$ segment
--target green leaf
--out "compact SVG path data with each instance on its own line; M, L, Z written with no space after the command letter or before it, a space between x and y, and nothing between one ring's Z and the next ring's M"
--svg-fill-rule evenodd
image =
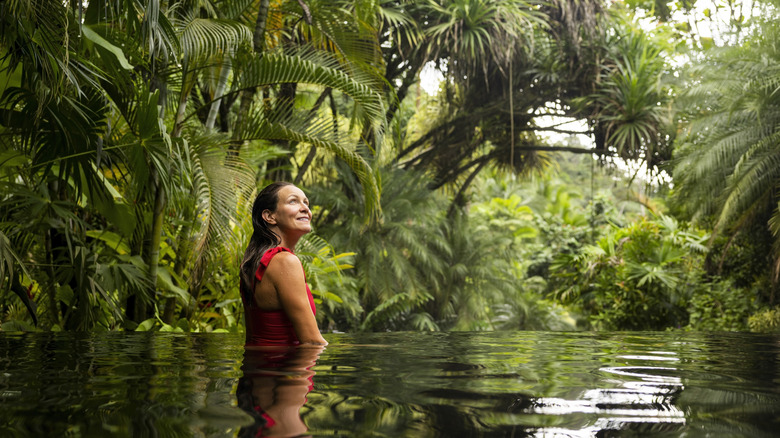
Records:
M15 320L11 320L2 323L0 330L4 332L25 332L34 331L35 327L24 321Z
M120 235L109 231L101 230L90 230L85 233L88 237L91 237L100 240L104 242L118 253L125 255L130 254L130 250L129 243Z
M28 157L23 154L12 149L1 152L0 155L0 168L5 167L11 167L22 166L26 164L30 161Z
M97 45L114 56L123 69L132 70L133 66L129 63L122 50L118 47L112 44L95 32L87 25L82 25L82 33L86 39Z
M69 305L73 301L74 293L72 289L69 285L64 285L57 288L55 297L56 296L57 300Z
M180 333L185 331L182 328L173 326L166 324L163 323L160 329L158 330L161 332L178 332Z
M322 299L326 299L334 301L340 304L341 304L343 303L343 299L339 296L328 291L312 290L312 294L321 297Z
M158 321L157 318L152 317L140 323L135 330L136 331L151 331L155 326Z
M245 88L286 83L304 83L315 84L330 87L341 91L351 97L358 105L362 107L372 120L383 120L384 112L384 104L381 96L377 91L366 85L353 79L346 73L329 65L324 65L321 60L307 51L292 55L282 54L266 54L251 61L237 78L239 88Z
M157 273L157 277L160 285L166 290L172 293L175 297L179 299L182 304L186 305L190 300L190 295L188 291L174 284L172 280L171 274L165 269L158 269Z

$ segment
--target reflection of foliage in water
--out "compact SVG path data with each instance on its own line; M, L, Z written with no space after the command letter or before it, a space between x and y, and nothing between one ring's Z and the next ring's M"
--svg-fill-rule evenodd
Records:
M150 333L104 333L97 334L47 333L0 337L0 357L9 363L4 368L8 376L14 376L8 398L3 398L0 428L18 436L102 436L108 434L115 436L230 436L223 431L247 422L248 418L231 404L233 386L237 378L241 351L238 338L226 335L197 336Z
M777 391L778 336L741 333L655 332L562 332L379 333L325 335L331 343L321 354L312 370L314 387L300 413L313 436L496 436L555 433L573 435L665 433L755 437L774 436L780 401ZM0 360L3 364L0 429L18 436L186 436L229 437L253 421L234 405L244 349L242 336L219 334L125 333L36 333L0 336ZM291 383L309 376L299 370L291 374L273 373Z
M593 436L599 433L680 433L699 431L731 433L737 436L772 436L773 412L777 412L780 400L763 382L777 371L763 367L761 356L777 357L777 347L768 339L741 334L714 337L697 334L647 333L556 333L525 332L513 333L385 334L340 336L318 364L318 391L306 417L311 430L355 436L377 432L389 435L415 434L419 436L504 436L510 433L564 434ZM739 404L744 417L736 418L728 410ZM738 388L750 381L744 391Z

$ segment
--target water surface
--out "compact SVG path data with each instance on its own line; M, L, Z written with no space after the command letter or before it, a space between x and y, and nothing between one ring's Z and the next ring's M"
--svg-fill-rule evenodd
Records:
M721 333L593 333L497 332L489 333L398 333L325 335L331 344L322 352L245 353L242 336L220 334L119 333L66 333L0 334L0 436L150 436L251 436L282 433L353 437L570 436L777 436L780 429L780 336Z

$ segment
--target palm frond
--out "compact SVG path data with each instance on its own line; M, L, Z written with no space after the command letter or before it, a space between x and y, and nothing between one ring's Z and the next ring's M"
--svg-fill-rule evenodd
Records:
M343 5L343 7L335 7L329 2L310 2L313 20L311 24L301 19L299 12L291 10L286 11L289 15L297 19L294 31L299 39L306 41L308 45L325 53L331 54L345 72L358 81L380 91L385 83L383 76L384 70L384 62L377 38L378 29L365 17L361 17L362 12L355 11L356 5ZM369 14L375 13L373 7Z
M777 24L765 24L762 35L743 47L726 48L714 51L710 61L692 69L689 78L695 78L680 101L685 107L695 109L687 112L691 121L687 127L687 134L680 144L674 175L679 177L679 194L692 208L697 217L715 215L718 233L732 233L758 218L770 216L769 212L776 207L776 188L780 179L778 146L780 142L780 132L776 131L780 120L780 96L777 92L780 81L780 60L775 40L779 33Z
M235 48L243 44L251 44L252 33L250 29L244 25L231 20L198 18L194 18L189 21L180 24L181 28L179 37L181 52L185 62L198 63L217 57L228 55L233 52Z
M232 243L236 237L232 225L237 222L236 213L236 205L243 199L248 199L255 185L254 171L241 158L227 154L228 138L220 138L215 133L191 138L187 143L190 149L195 197L197 201L195 206L200 225L199 229L195 230L196 240L193 250L194 254L201 255L210 254L210 245L237 247L237 242Z
M338 90L352 98L369 116L373 120L383 120L384 104L380 94L370 87L353 79L346 73L338 69L323 65L314 61L322 59L321 57L305 55L301 52L295 55L281 54L266 54L247 63L246 67L239 73L234 87L240 89L252 87L285 83L305 83L325 86Z
M163 6L161 0L149 0L143 4L133 1L130 10L133 11L140 5L139 14L143 17L141 21L140 35L143 46L152 57L166 60L181 52L179 41L176 34L175 28L161 6Z
M355 173L362 185L365 202L364 216L367 221L373 218L381 212L381 208L379 204L380 192L379 184L373 170L366 160L352 148L337 142L313 136L306 129L298 130L291 128L291 124L267 120L263 115L258 113L253 117L246 117L247 125L240 130L244 136L243 140L290 140L302 143L308 143L315 147L327 150L345 162Z
M394 295L377 306L367 314L361 326L361 330L370 330L382 323L393 322L397 322L406 318L408 313L432 299L431 295L424 294L420 294L415 297L405 292L401 292Z
M255 6L258 0L215 0L213 3L216 9L220 13L222 18L238 21L243 14Z

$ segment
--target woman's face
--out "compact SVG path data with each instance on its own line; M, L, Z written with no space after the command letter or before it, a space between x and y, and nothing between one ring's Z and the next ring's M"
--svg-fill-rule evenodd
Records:
M278 193L277 207L275 212L268 212L267 222L277 226L282 232L295 232L303 234L307 233L311 231L311 221L312 215L309 206L309 201L303 191L297 187L292 185L288 185L281 188Z

